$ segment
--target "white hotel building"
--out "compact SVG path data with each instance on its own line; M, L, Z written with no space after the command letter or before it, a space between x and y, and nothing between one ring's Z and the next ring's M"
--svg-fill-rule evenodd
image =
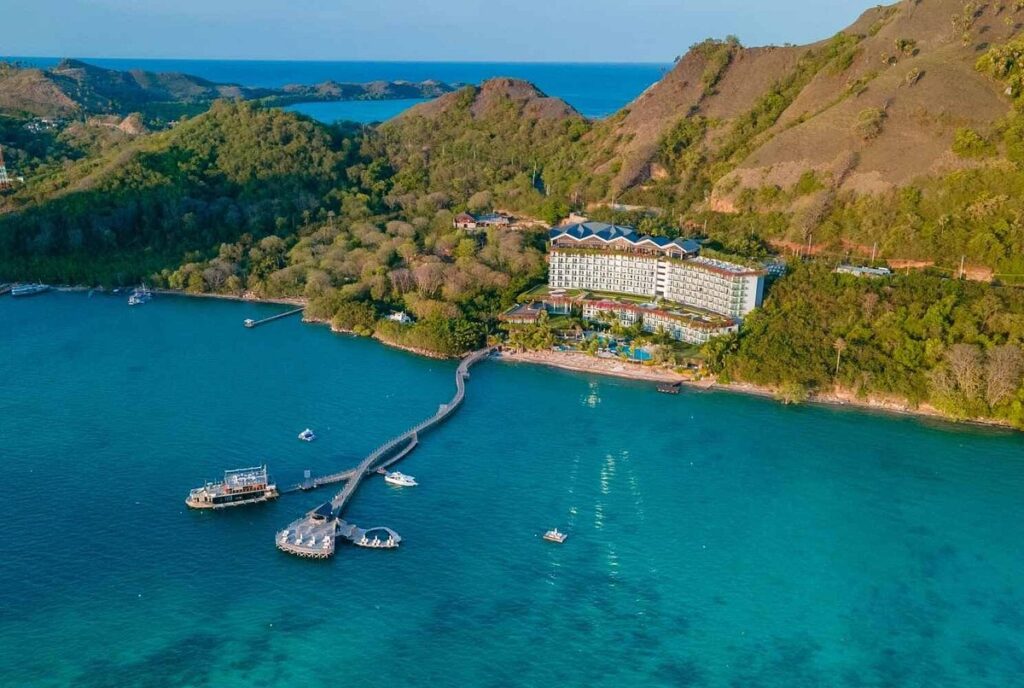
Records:
M699 256L700 246L696 241L661 237L640 236L631 228L596 222L584 222L550 229L549 286L554 289L576 289L646 297L691 307L712 316L690 324L695 315L684 316L682 311L669 306L648 312L644 320L646 329L654 328L662 320L687 318L687 327L665 327L676 338L685 341L704 342L709 336L734 331L739 321L762 302L766 271ZM633 309L621 308L614 311L624 321L634 314ZM584 315L593 314L595 309L584 307ZM694 327L701 331L699 338L693 334ZM716 319L713 314L725 317Z

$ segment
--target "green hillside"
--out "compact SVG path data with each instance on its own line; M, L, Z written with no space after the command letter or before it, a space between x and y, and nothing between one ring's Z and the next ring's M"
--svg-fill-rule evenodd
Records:
M34 179L4 202L10 210L0 216L0 272L9 278L42 279L63 282L133 280L160 268L177 264L186 250L203 249L246 233L258 236L291 230L322 207L327 193L344 185L344 167L354 154L352 142L320 126L276 110L262 109L250 104L220 102L207 113L166 132L144 136Z

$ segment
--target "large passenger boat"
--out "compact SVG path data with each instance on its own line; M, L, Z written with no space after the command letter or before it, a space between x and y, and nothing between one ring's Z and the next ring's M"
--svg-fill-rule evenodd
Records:
M267 466L259 466L225 471L223 481L218 483L208 483L202 487L191 490L185 502L187 506L197 509L215 509L264 502L279 496L276 485L269 482Z

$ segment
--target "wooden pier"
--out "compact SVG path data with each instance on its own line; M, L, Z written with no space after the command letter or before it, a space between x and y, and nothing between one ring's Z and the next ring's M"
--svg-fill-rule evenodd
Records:
M251 319L246 319L242 324L247 328L254 328L259 326L276 320L281 319L303 312L304 307L300 307L295 309L257 320Z
M450 401L441 404L433 415L378 447L352 469L309 480L286 491L309 489L334 482L347 482L331 501L323 503L277 533L275 540L278 548L288 553L307 558L326 559L333 555L337 538L342 537L360 546L386 548L397 547L401 539L395 531L382 527L363 530L342 520L341 516L348 502L355 493L364 478L382 468L387 468L405 457L418 445L420 436L446 420L461 404L465 396L465 382L469 375L469 368L491 353L492 348L485 348L470 354L461 361L455 374L456 392ZM388 534L388 540L368 539L366 534L381 530Z

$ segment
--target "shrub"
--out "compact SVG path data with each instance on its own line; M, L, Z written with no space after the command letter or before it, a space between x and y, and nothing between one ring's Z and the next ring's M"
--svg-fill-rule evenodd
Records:
M809 170L804 172L796 183L793 188L793 194L798 197L807 195L816 191L822 190L826 187L820 180L814 170Z
M867 108L859 113L858 119L855 125L855 130L858 135L865 140L872 140L882 133L884 121L886 117L885 111L880 108Z
M996 151L994 144L986 138L973 129L967 127L963 127L956 130L952 149L960 158L979 158L988 157L994 155Z

